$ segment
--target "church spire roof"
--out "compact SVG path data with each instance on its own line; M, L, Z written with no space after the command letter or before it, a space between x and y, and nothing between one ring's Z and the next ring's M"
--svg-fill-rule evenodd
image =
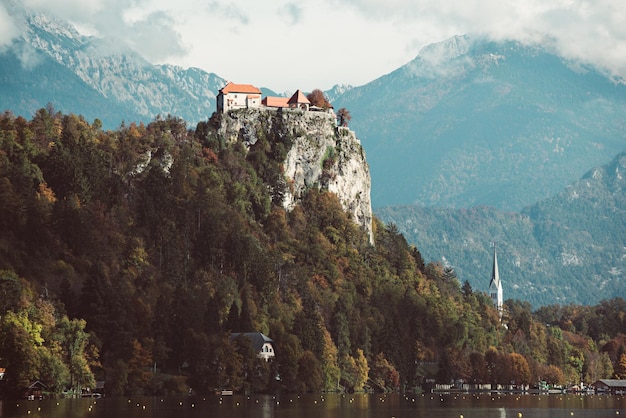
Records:
M491 277L490 286L490 287L494 286L495 288L500 287L500 280L498 267L497 256L496 245L494 241L494 243L493 264Z
M494 241L493 265L492 267L491 280L489 286L489 293L493 303L497 310L501 321L502 320L503 312L503 290L502 285L499 274L497 256L496 245Z

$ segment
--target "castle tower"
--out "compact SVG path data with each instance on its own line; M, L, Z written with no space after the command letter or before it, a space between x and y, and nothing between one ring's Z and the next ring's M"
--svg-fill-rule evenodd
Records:
M503 294L502 283L499 276L496 247L495 242L494 243L493 265L492 269L491 280L489 286L489 291L490 297L499 314L500 320L502 320L503 310Z

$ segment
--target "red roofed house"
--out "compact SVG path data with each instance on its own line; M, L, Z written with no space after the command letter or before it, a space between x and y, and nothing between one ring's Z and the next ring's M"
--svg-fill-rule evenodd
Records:
M297 90L291 97L287 102L290 108L299 108L303 110L308 110L311 103L301 90Z
M229 81L219 92L217 96L217 108L218 112L226 112L233 109L246 108L258 108L261 104L261 90L254 86L249 84L236 84Z
M262 103L264 106L274 108L288 108L297 109L308 110L311 104L310 102L301 90L297 90L290 98L268 96L262 99Z
M285 97L266 96L268 97L263 98L262 100L262 104L267 107L278 108L288 108L289 106L289 98Z
M261 100L262 93L260 89L250 84L236 84L229 81L219 92L217 96L217 111L223 113L233 109L252 108L259 108L262 106L272 108L285 108L307 110L313 110L311 103L304 93L298 89L290 98L270 96L265 97Z

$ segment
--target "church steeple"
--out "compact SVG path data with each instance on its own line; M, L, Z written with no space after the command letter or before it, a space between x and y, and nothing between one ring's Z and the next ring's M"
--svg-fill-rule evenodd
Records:
M489 286L489 293L493 303L497 310L499 315L500 319L502 319L503 309L503 296L502 283L500 279L498 268L497 256L496 245L494 241L493 266L491 276L491 280Z

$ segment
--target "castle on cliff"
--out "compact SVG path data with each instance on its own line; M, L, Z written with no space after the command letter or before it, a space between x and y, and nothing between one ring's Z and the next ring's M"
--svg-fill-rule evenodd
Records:
M290 212L312 187L320 188L336 195L342 207L356 223L366 230L370 243L374 243L371 202L371 179L364 151L355 133L346 126L339 126L336 113L326 103L324 107L315 107L302 91L298 90L290 97L262 97L262 91L253 85L228 83L217 94L217 113L222 115L218 135L228 142L239 141L247 147L252 146L270 130L280 137L290 137L290 143L283 164L283 174L286 185L281 203L283 207ZM251 110L238 112L234 110Z
M224 113L231 110L247 108L297 109L308 111L326 111L333 112L332 105L329 109L324 109L313 105L302 91L298 89L290 98L284 97L269 96L262 98L262 91L258 88L250 84L236 84L229 81L219 92L216 99L218 113Z

